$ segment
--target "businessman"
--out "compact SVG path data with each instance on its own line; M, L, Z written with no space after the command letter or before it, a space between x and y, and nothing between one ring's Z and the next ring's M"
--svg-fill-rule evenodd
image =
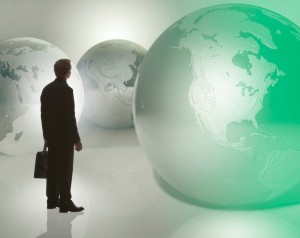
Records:
M82 146L76 123L73 90L72 88L68 86L67 81L71 74L71 63L69 59L60 59L54 63L54 71L56 76L55 80L47 85L43 90L41 96L41 117L44 141L48 147L47 174L46 186L47 204L47 209L53 209L59 206L59 210L61 213L70 212L80 212L85 208L76 206L71 199L71 190L73 167L74 147L76 151L82 151Z

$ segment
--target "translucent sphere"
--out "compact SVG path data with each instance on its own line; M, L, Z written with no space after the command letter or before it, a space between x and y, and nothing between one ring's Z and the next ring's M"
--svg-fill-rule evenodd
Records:
M40 113L40 97L43 87L55 79L54 68L54 63L59 59L64 58L68 58L62 50L48 42L35 38L21 37L0 41L0 153L13 155L18 154L32 154L36 153L36 145L42 150L43 140ZM83 106L83 89L81 79L76 67L72 67L72 73L67 82L74 90L74 96L76 108L76 116L79 120Z
M262 203L282 195L300 182L300 95L299 91L300 85L300 29L288 19L266 9L248 5L230 4L214 6L196 11L182 18L167 29L153 44L144 60L136 86L134 105L134 115L136 131L141 144L148 158L160 176L176 189L191 197L207 203L229 206L239 206Z
M77 65L80 74L83 81L85 96L84 113L88 119L100 126L108 128L127 128L133 126L132 106L133 102L133 91L136 78L138 73L138 69L146 53L145 49L135 43L125 40L109 40L98 44L89 49L81 58Z

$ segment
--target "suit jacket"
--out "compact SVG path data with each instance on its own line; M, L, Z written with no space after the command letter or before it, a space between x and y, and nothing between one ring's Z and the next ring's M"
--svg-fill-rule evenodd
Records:
M73 88L69 87L65 79L56 78L53 82L44 87L40 98L41 100L41 119L42 123L43 135L44 139L46 139L48 143L73 144L80 142L80 139L77 127L75 115Z

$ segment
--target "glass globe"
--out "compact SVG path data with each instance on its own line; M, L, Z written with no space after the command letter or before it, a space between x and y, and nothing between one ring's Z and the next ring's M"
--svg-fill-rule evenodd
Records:
M42 129L40 115L40 97L43 87L55 79L53 64L59 59L68 57L62 50L50 43L40 39L28 37L18 37L0 41L0 153L12 155L21 154L36 154L37 148L42 149L43 141ZM75 109L77 120L79 120L83 106L83 86L77 69L73 65L71 77L68 80L68 84L74 89Z
M160 176L176 189L188 196L203 202L227 206L240 206L264 203L281 195L300 183L300 95L299 91L300 85L300 29L289 20L280 15L269 10L254 6L239 4L226 4L213 6L196 11L180 19L163 32L149 50L143 62L136 86L134 102L134 112L135 126L139 140L148 158Z
M102 127L109 128L128 128L133 126L132 106L133 102L133 91L136 78L138 74L138 70L145 54L146 50L137 44L126 40L117 39L102 42L90 48L80 59L77 66L82 79L85 93L85 100L83 113L92 122Z

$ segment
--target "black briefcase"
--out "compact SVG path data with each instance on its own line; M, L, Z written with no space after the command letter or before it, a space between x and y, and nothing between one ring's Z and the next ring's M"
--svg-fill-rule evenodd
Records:
M37 152L36 156L35 165L34 174L34 178L46 178L47 172L47 156L48 150L47 152L47 147L48 146L44 145L43 151L41 151Z

